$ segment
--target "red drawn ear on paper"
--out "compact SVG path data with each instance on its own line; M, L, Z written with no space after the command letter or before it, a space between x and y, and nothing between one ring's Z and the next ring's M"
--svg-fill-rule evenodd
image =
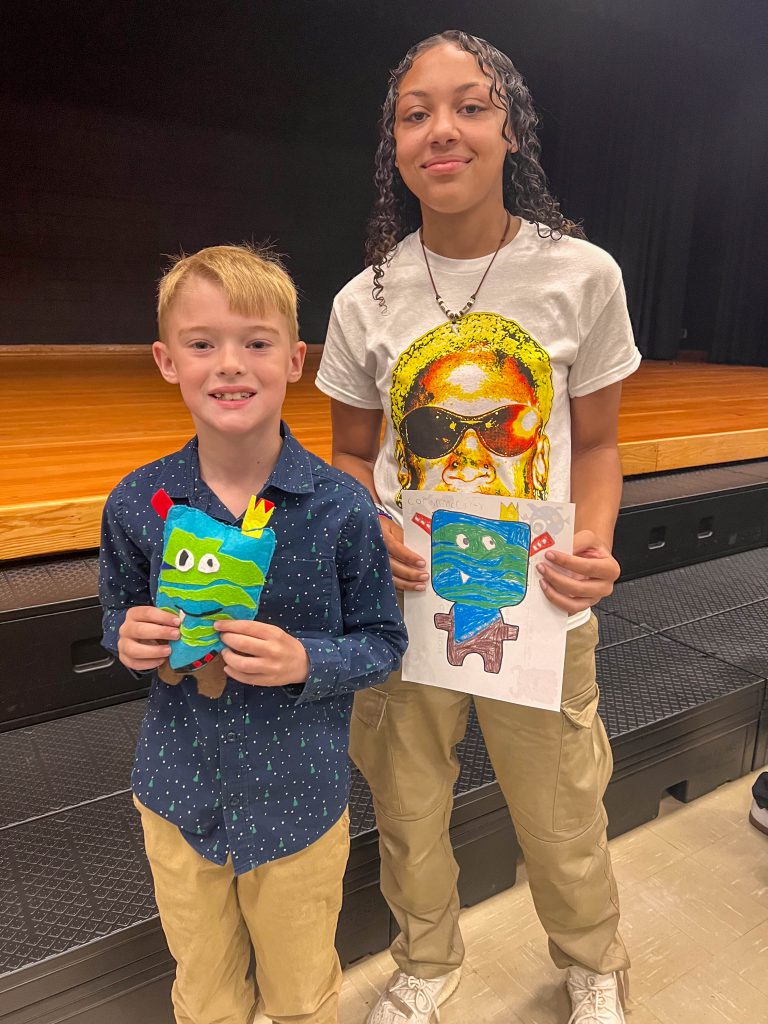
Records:
M151 504L156 513L164 520L166 519L169 511L173 504L173 500L164 489L159 489L150 499Z

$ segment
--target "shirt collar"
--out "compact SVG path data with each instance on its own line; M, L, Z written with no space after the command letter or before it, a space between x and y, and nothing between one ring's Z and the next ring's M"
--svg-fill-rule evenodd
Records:
M278 460L263 489L275 488L284 492L298 494L315 492L312 467L308 453L292 434L287 424L281 420L281 431L283 443ZM163 471L157 482L174 500L192 500L207 488L200 475L197 437L193 437L180 451L166 458Z

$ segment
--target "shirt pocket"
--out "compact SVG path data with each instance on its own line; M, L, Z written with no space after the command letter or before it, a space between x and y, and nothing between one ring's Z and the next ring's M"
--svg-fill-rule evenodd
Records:
M262 621L269 622L292 634L319 631L325 633L332 632L331 626L334 618L332 605L337 589L334 559L321 557L308 558L287 554L283 554L273 558L263 592L258 618Z

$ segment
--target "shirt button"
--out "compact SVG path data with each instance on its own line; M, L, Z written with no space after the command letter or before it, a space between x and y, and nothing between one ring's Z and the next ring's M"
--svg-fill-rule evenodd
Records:
M234 795L229 798L229 806L233 808L240 806L240 797Z
M226 742L235 742L238 738L238 734L231 731L226 734Z

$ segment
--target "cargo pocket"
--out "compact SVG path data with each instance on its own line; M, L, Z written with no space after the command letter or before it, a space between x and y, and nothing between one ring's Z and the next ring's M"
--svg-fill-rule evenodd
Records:
M400 814L400 800L396 780L387 716L388 693L373 686L355 694L350 733L350 755L368 783L375 800L387 814Z
M583 828L590 824L597 812L600 796L600 784L593 732L593 725L599 701L599 688L595 685L586 691L565 701L561 708L561 737L560 754L553 812L554 816L553 824L554 832Z

